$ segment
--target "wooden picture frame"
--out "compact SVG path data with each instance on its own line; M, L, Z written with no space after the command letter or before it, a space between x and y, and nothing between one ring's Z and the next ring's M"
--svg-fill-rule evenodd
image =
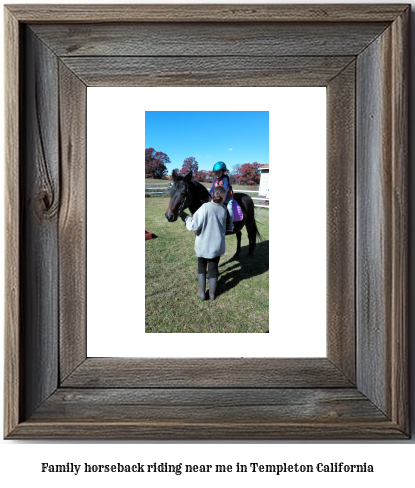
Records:
M405 439L410 436L408 398L407 271L408 26L410 11L409 5L253 5L14 5L6 6L6 243L5 438L132 439ZM327 357L319 359L203 359L90 358L86 357L85 196L86 139L85 126L87 86L132 86L327 86L327 212L328 232Z

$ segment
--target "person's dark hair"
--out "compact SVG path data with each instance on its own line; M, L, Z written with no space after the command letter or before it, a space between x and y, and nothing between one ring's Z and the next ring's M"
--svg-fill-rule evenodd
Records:
M212 201L215 203L223 203L225 195L226 195L226 190L221 186L217 186L219 187L215 187L212 194Z

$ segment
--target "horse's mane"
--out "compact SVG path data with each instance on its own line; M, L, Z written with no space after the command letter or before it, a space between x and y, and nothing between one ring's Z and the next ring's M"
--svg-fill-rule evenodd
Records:
M199 182L195 181L196 180L191 180L190 184L192 184L195 186L200 200L207 200L209 195L209 192L206 187Z

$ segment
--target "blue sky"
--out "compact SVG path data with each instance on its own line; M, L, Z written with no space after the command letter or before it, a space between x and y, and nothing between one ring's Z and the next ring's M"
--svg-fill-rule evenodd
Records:
M162 151L169 156L171 163L167 166L169 174L176 168L181 168L186 157L195 157L200 170L212 170L214 164L219 161L224 161L230 171L235 165L239 166L243 164L257 162L261 164L269 164L269 112L261 111L169 111L145 111L145 148L153 147L157 151Z

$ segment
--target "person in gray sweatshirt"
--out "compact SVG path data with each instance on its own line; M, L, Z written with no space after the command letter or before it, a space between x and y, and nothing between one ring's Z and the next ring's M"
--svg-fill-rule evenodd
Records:
M202 205L192 217L183 212L180 215L186 226L189 231L196 231L195 247L195 251L198 258L198 274L199 290L196 296L204 301L206 297L206 270L208 267L209 275L209 297L212 302L215 298L216 287L218 276L218 265L220 258L225 252L225 242L227 211L223 203L225 197L226 191L223 187L217 186L213 191L211 201Z

